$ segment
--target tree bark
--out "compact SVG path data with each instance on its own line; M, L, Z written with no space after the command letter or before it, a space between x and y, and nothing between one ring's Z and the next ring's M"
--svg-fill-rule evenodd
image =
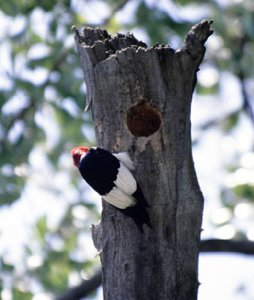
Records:
M150 206L148 210L153 228L145 227L143 232L139 231L134 222L109 204L103 203L102 221L100 225L93 227L92 232L95 245L100 252L102 268L103 291L105 300L165 299L182 299L191 300L197 298L198 282L197 269L203 206L203 197L198 184L192 158L190 113L192 94L196 81L196 73L205 53L204 43L211 34L210 21L204 20L190 30L181 49L176 51L166 44L149 47L130 34L121 34L111 37L105 30L85 27L81 33L74 28L77 46L87 87L87 101L92 111L98 145L113 152L128 151L134 161L136 167L134 174Z

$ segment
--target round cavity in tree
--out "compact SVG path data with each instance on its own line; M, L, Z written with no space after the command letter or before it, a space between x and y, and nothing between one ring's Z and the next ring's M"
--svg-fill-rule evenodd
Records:
M131 107L130 108L127 114L127 126L131 133L136 136L141 137L147 137L151 135L160 129L162 121L162 116L160 112L150 103L143 99Z

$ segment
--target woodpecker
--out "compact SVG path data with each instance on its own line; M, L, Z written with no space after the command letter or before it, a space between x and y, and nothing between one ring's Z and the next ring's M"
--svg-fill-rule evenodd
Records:
M72 148L71 155L72 156L74 165L78 168L80 173L83 178L102 198L104 200L115 207L126 215L132 217L139 229L142 231L142 227L145 222L151 228L149 216L146 209L150 205L148 205L138 184L131 172L134 168L134 165L127 152L116 153L112 153L104 149L97 147L88 148L81 146Z

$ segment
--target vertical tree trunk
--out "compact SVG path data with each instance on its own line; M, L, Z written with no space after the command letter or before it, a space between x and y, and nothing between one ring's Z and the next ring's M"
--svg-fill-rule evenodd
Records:
M182 49L176 51L168 46L160 45L149 47L130 34L121 34L111 37L104 29L84 28L81 34L75 29L76 41L87 86L88 100L94 120L98 146L115 152L128 151L133 159L136 167L134 174L150 206L149 210L152 228L144 226L144 233L140 232L132 220L108 204L104 202L101 225L93 228L94 241L101 254L104 300L131 300L140 299L169 300L182 299L191 300L197 298L198 282L197 272L199 247L203 205L203 198L197 180L193 164L191 148L190 113L192 94L196 81L196 73L205 53L204 43L211 34L210 21L204 20L189 31Z

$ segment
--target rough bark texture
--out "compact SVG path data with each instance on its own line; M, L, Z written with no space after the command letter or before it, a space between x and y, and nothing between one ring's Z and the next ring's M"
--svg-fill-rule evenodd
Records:
M74 27L77 46L87 86L88 100L94 120L98 146L115 152L128 151L133 159L136 167L135 175L150 206L149 211L152 228L144 227L144 233L140 232L132 220L104 202L101 225L93 227L92 231L94 242L101 255L104 299L109 300L131 300L140 299L169 300L182 299L191 300L197 298L198 282L197 270L203 205L203 198L197 180L193 164L191 148L190 111L192 94L196 81L196 73L205 53L204 43L211 34L210 21L204 20L190 30L182 48L176 51L169 46L159 45L149 47L130 34L121 34L111 37L104 29L84 28L81 34Z

